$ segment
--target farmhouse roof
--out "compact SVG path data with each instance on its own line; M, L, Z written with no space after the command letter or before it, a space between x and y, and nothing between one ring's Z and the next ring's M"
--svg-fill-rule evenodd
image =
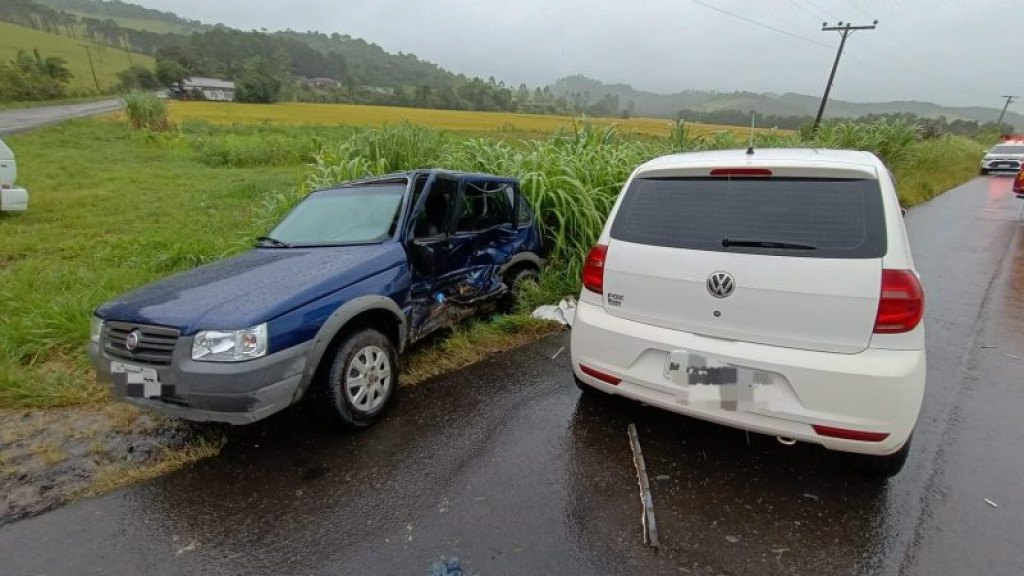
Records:
M234 90L235 86L234 82L214 78L204 77L191 77L183 80L182 87L186 89L195 88L200 88L228 90Z

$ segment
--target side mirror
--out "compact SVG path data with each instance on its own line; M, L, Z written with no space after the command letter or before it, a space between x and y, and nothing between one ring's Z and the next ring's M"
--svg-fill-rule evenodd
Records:
M905 219L905 217L907 213L907 209L902 207L901 208L901 214Z

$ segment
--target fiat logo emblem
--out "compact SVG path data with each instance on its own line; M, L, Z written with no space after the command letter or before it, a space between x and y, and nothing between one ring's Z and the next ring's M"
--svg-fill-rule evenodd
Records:
M138 346L140 341L140 337L138 331L133 331L126 336L125 346L127 350L131 351L135 350Z
M730 296L733 292L736 285L733 276L725 272L715 272L708 277L706 286L710 294L717 298L724 298Z

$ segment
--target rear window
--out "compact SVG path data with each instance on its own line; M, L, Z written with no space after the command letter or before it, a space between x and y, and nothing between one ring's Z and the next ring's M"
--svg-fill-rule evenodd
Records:
M879 258L886 253L885 223L880 189L877 180L849 179L802 179L642 178L637 178L628 188L611 229L611 238L634 243L695 250L821 258Z

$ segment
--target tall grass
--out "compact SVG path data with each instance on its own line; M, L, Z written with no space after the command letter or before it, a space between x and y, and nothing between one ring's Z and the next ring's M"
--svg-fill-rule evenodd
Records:
M151 92L139 91L132 91L122 97L123 107L130 127L137 130L147 130L157 132L165 131L172 127L166 101L159 98Z
M740 148L748 144L731 131L701 132L679 121L665 139L622 134L616 126L599 126L586 122L574 122L570 129L560 129L545 139L513 141L489 138L452 139L445 132L402 123L364 131L341 143L324 145L307 168L305 186L294 194L280 195L267 204L268 213L276 217L311 190L362 177L418 168L436 167L517 177L536 213L550 251L553 273L562 277L542 283L553 289L575 288L584 257L600 233L612 205L631 171L643 162L665 154L692 151ZM865 150L875 153L897 174L903 203L910 206L969 178L982 148L972 141L953 137L924 142L916 126L908 123L882 121L873 123L835 122L823 124L818 133L803 136L771 130L757 133L754 140L756 147L791 147L800 146Z

